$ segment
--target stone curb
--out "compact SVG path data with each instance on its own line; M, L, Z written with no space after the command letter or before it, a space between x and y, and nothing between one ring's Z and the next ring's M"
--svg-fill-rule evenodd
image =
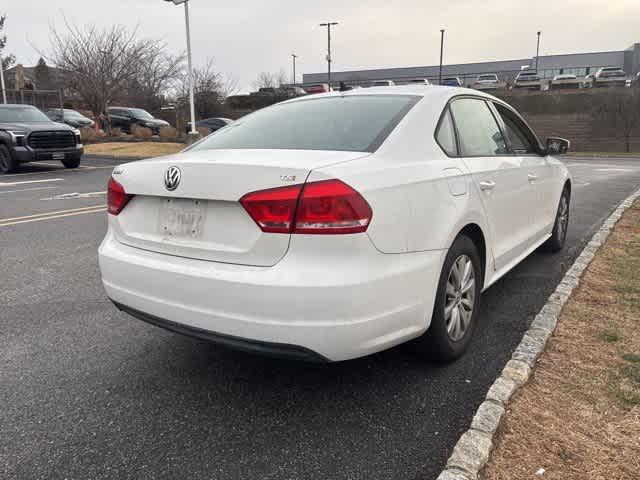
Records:
M562 309L573 291L578 285L582 275L626 209L630 207L636 199L640 198L639 189L620 204L596 232L560 282L552 295L533 321L501 373L490 388L485 399L476 412L470 427L460 438L454 448L445 468L436 480L478 480L481 471L487 463L494 446L494 438L512 396L521 387L527 383L537 360L544 349L548 339L554 332Z

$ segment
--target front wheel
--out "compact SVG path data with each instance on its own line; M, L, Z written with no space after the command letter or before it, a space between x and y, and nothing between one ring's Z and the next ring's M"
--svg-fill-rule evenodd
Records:
M70 169L78 168L80 164L81 160L80 156L77 158L61 160L65 168Z
M13 159L10 152L6 146L0 144L0 174L6 174L11 173L16 170L18 166L18 162Z
M565 244L569 221L570 195L568 188L566 186L562 193L557 212L551 237L543 244L543 249L552 252L557 252L563 249Z
M476 246L469 237L462 235L457 238L447 254L440 276L430 328L424 335L414 341L419 353L436 361L449 362L459 358L466 350L470 342L478 314L481 291L483 283L481 260Z

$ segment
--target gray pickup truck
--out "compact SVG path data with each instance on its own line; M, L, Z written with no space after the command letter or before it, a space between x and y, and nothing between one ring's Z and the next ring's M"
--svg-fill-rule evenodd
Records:
M0 105L0 174L10 173L16 170L21 163L43 161L58 160L67 168L77 168L80 164L83 153L83 147L78 130L65 124L57 123L48 118L45 114L35 107L27 105Z

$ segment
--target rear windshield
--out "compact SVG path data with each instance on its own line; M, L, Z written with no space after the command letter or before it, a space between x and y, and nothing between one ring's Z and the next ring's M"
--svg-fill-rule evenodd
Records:
M287 149L374 152L421 97L408 95L354 95L312 99L281 104L266 108L239 120L194 145L190 150L227 149Z

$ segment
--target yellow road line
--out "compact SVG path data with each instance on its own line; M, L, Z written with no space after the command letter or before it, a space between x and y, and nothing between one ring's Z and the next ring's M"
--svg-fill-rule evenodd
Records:
M79 215L106 211L106 205L97 205L99 206L94 206L68 210L57 211L12 218L0 219L0 227L24 223L28 223L33 222Z

